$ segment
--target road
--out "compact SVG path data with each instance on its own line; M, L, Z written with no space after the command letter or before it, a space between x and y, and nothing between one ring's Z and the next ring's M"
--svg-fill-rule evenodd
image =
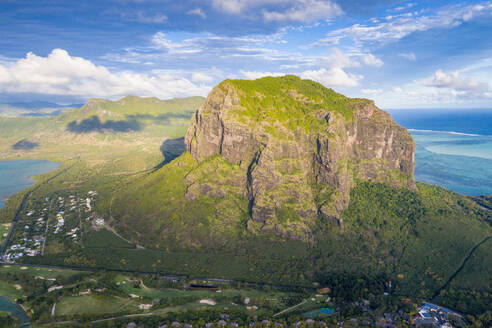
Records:
M51 199L49 209L47 215L46 226L43 239L43 242L41 254L43 256L44 254L46 242L49 225L50 214L51 212L53 201L53 199Z
M276 317L284 313L296 308L297 307L298 307L304 304L309 300L305 299L302 302L293 306L283 310L282 311L277 313L272 316L275 317Z

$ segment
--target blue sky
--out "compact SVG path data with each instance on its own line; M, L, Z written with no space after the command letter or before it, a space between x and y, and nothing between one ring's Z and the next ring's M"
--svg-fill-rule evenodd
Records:
M166 98L207 94L214 85L227 78L256 78L268 75L294 74L317 81L349 96L373 98L381 108L445 108L492 107L492 1L311 0L131 0L94 1L44 0L20 1L0 0L0 102L44 100L61 103L82 102L90 97L119 98L128 94Z

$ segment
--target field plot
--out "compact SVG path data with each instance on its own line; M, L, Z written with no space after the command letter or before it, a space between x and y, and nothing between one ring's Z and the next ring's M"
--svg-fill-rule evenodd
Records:
M60 276L65 277L73 276L74 275L83 273L87 273L87 271L83 271L67 269L63 269L47 268L26 266L14 265L2 265L0 268L0 273L10 273L12 274L21 272L27 274L31 275L34 277L41 277L49 279L55 278Z
M12 284L1 281L0 282L0 295L4 295L9 296L14 299L15 299L19 298L23 296L22 288L20 285Z
M90 248L102 248L106 247L113 248L135 248L135 245L131 244L117 236L110 231L103 228L99 230L91 230L87 231L84 235L83 243L85 247Z
M112 296L100 295L85 295L81 296L70 296L62 298L62 300L56 304L56 308L55 315L57 316L77 314L85 314L89 313L96 314L111 314L138 310L138 304L135 300L124 298L120 298Z

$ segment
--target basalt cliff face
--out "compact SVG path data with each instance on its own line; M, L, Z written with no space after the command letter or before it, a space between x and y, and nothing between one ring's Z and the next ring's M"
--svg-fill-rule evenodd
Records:
M226 80L213 89L205 103L195 114L185 138L186 149L199 164L218 155L235 166L234 173L225 179L209 179L204 183L193 174L188 175L185 198L189 201L205 196L217 198L226 197L225 193L232 188L246 197L248 204L247 230L255 234L270 233L284 237L304 240L309 239L315 226L323 222L332 222L343 227L341 212L349 206L351 189L359 179L385 183L398 187L414 189L414 161L415 143L406 129L395 123L387 113L377 108L371 100L347 98L314 82L291 76L277 78L265 78L253 81Z

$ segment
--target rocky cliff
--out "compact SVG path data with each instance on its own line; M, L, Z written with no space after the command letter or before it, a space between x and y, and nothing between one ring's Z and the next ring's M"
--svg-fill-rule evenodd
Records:
M396 124L387 113L377 108L371 100L347 98L314 82L291 76L276 78L265 78L253 81L235 80L226 80L213 89L205 103L195 114L185 139L186 147L196 161L201 162L217 155L236 166L235 173L228 179L217 179L217 183L202 183L191 173L187 178L186 199L192 200L202 196L222 197L231 186L243 193L249 202L247 228L252 233L271 233L285 237L297 239L308 239L314 227L323 220L337 223L343 227L341 212L349 206L350 192L357 179L384 182L397 187L415 188L413 172L415 144L407 130Z

